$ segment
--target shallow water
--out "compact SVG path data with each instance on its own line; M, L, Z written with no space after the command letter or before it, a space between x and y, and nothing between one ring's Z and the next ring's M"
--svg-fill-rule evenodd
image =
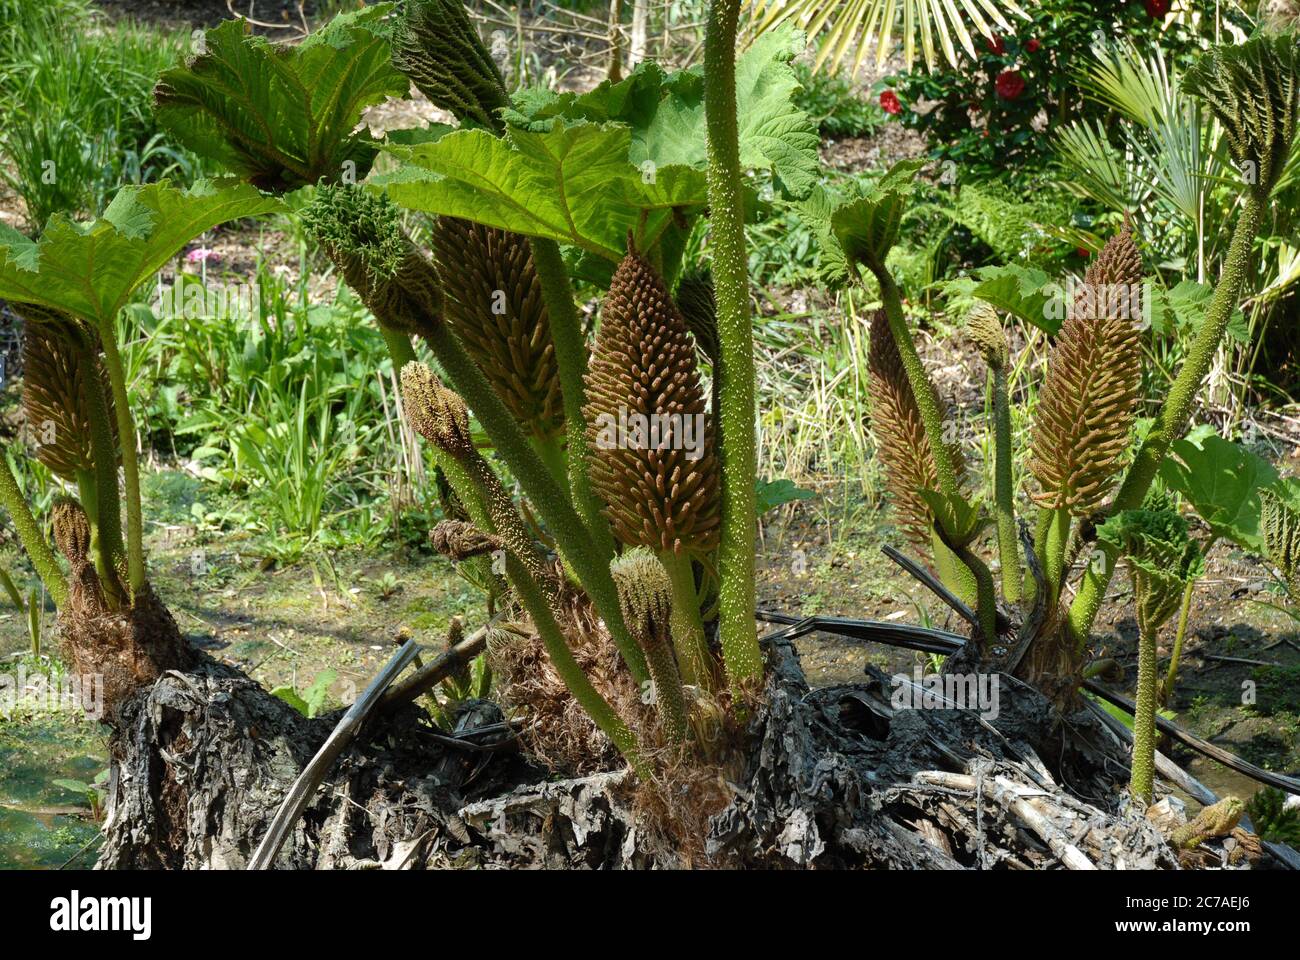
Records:
M105 741L95 726L45 718L34 722L0 723L0 869L58 868L77 855L76 867L92 866L100 828L88 815L86 795L53 783L57 778L91 783L107 765Z

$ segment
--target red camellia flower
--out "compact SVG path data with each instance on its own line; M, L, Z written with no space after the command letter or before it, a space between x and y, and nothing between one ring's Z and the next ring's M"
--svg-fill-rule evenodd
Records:
M1155 19L1163 19L1169 11L1169 0L1144 0L1144 7L1149 16Z
M1040 49L1041 45L1040 41L1036 38L1032 38L1027 41L1025 47L1026 51L1030 53L1036 52Z
M992 39L986 39L986 44L991 52L997 55L1005 55L1005 45L1002 38L996 36Z
M885 112L892 115L896 115L901 113L903 108L899 99L893 90L884 90L880 96L880 105Z
M1003 71L996 79L995 88L998 96L1007 100L1017 99L1023 92L1026 84L1020 73L1014 70Z

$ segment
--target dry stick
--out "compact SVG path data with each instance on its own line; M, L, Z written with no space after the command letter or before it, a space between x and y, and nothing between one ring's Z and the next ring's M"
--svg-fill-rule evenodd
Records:
M413 672L384 692L378 707L381 712L389 713L417 699L442 680L469 662L485 649L489 632L503 618L505 610L492 618L488 623L446 650L432 661Z
M1027 796L1042 795L1042 791L1016 784L1000 774L991 781L966 774L959 774L942 771L918 771L913 778L915 782L985 795L1006 808L1024 823L1048 845L1052 852L1069 870L1097 870L1096 865L1076 847L1065 832L1028 802Z
M291 829L332 767L338 757L357 735L367 717L380 700L381 695L418 654L419 648L414 640L409 640L387 664L347 711L321 747L293 783L277 811L267 832L248 863L247 870L265 870L271 867Z

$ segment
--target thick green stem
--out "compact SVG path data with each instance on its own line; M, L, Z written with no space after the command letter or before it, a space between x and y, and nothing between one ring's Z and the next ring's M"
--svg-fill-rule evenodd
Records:
M968 548L963 548L955 553L958 558L970 572L974 578L976 586L976 610L983 641L986 645L994 643L997 637L997 606L996 589L991 572L986 564Z
M125 374L120 354L117 348L112 322L108 322L100 332L106 367L112 388L118 427L126 501L127 527L127 553L129 584L132 595L137 597L146 584L143 544L143 524L138 465L136 454L136 434L126 389ZM101 523L105 517L101 509Z
M682 684L672 645L666 636L647 638L646 654L654 686L655 703L662 726L665 740L673 745L685 742L687 734L687 714Z
M1020 601L1023 580L1014 512L1014 494L1012 470L1012 437L1006 373L1002 366L991 370L993 396L996 526L1001 572L1003 595L1010 604Z
M395 372L399 374L402 368L409 362L416 360L416 354L409 335L379 324L379 329L384 340L393 363Z
M560 436L556 436L545 438L533 434L528 438L531 444L548 469L557 484L563 487L568 483L566 472L566 459L564 445L564 439Z
M87 518L91 531L90 551L96 571L101 584L114 585L117 579L111 553L105 549L99 527L98 516L99 507L97 493L97 480L94 472L89 470L77 470L76 477L79 498Z
M530 238L533 259L546 307L561 388L568 447L568 475L569 487L578 510L606 561L614 556L613 534L590 484L588 470L589 458L586 435L584 376L587 364L587 349L570 279L558 246L553 240Z
M931 528L931 547L935 570L942 583L967 605L974 605L978 599L978 588L974 577L969 569L947 545L936 528Z
M1064 560L1070 534L1071 518L1067 508L1062 507L1049 511L1043 554L1044 559L1043 570L1048 592L1048 607L1054 609L1058 601L1064 576Z
M754 354L750 310L736 99L735 52L740 0L710 0L704 39L704 86L711 262L716 294L719 360L716 372L720 409L715 412L719 425L719 455L721 466L721 523L718 557L720 574L719 635L729 681L734 690L755 686L761 678L763 665L754 616L756 603L755 562L757 521L755 483L757 461Z
M1241 286L1247 274L1254 240L1266 212L1266 199L1253 190L1248 196L1234 230L1219 282L1185 361L1123 481L1112 507L1114 512L1140 507L1171 444L1187 430L1195 401L1211 366L1239 298ZM1077 648L1081 650L1086 644L1094 621L1115 568L1116 548L1103 545L1105 560L1100 571L1091 563L1086 570L1077 595L1069 611L1069 629Z
M574 509L565 491L555 483L545 465L522 434L513 418L484 376L446 325L437 322L426 339L445 374L487 432L496 450L537 509L556 541L566 560L576 572L637 682L650 679L644 654L627 629L623 619L616 588L608 569L610 556L598 549L588 529Z
M1156 704L1156 637L1154 633L1144 632L1139 637L1139 655L1136 706L1134 716L1134 738L1131 769L1130 794L1135 804L1143 811L1152 801L1154 778L1155 714Z
M674 554L670 551L662 551L659 556L671 579L673 595L671 622L671 632L681 679L685 683L702 687L707 690L713 687L712 659L704 631L691 561L688 557Z
M38 575L57 606L61 608L66 605L69 593L67 582L51 549L20 490L6 458L0 453L0 505L6 509L10 516L20 541Z
M1193 579L1186 584L1180 607L1175 638L1165 678L1158 691L1158 701L1161 706L1166 705L1172 696L1188 624L1191 600L1196 583ZM1211 544L1207 544L1205 550L1207 554Z

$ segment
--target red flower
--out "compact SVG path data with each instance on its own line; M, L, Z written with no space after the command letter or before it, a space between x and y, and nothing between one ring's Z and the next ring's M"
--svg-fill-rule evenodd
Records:
M892 90L884 90L880 96L880 105L885 112L892 115L896 115L901 113L903 108L897 94Z
M996 36L991 39L986 39L986 45L991 52L997 55L1005 55L1005 45L1001 37Z
M1168 14L1170 5L1168 0L1144 0L1144 7L1149 16L1155 19L1162 19Z
M1081 257L1085 259L1091 257L1091 252L1086 248L1080 247L1076 247L1076 254Z
M1024 79L1018 71L1010 70L1002 72L996 79L995 88L998 96L1007 100L1014 100L1022 94L1026 85Z
M1032 38L1027 41L1025 47L1026 51L1030 53L1036 52L1040 49L1041 45L1040 41L1036 38Z

